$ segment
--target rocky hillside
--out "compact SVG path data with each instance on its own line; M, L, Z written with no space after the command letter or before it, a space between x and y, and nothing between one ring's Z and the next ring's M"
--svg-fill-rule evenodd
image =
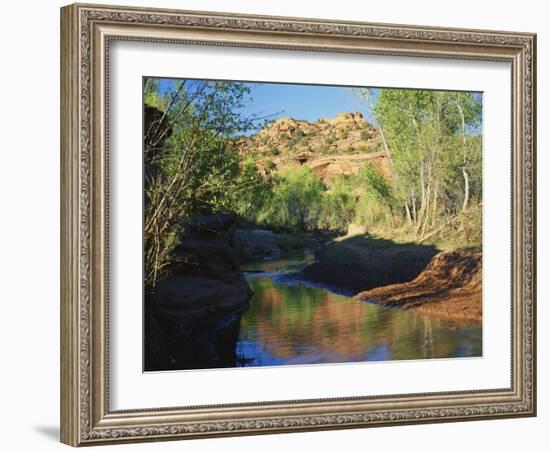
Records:
M236 149L242 154L253 155L259 167L265 172L286 170L304 165L311 167L316 174L329 185L334 176L356 174L368 160L386 176L391 176L391 166L384 150L383 142L378 130L370 125L359 112L343 112L334 117L311 122L289 118L281 118L274 121L256 134L236 141Z

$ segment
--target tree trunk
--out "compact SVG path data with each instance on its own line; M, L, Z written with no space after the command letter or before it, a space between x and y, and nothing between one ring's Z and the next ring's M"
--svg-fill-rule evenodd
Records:
M427 224L429 217L429 206L430 202L431 188L429 184L428 184L426 196L426 202L425 209L424 218L421 230L421 237L423 237L425 233Z
M376 117L374 113L375 107L370 93L368 93L372 91L369 89L367 90L363 90L363 97L366 101L369 108L374 118L375 125L376 125L381 135L384 148L387 157L392 167L394 166L394 162L392 157L391 152L387 143L383 127L382 125Z
M467 172L464 167L463 169L462 167L462 172L464 179L464 198L462 208L462 212L465 212L467 208L469 200L469 177Z
M424 163L423 159L420 163L420 185L422 196L420 199L420 210L418 214L418 220L416 224L416 228L415 233L418 233L422 227L426 213L426 205L427 201L426 198L426 194L431 195L426 192L426 184L424 173Z
M411 227L412 225L412 219L410 209L408 203L409 202L405 202L405 207L406 217L408 222Z
M389 161L392 167L394 166L394 162L389 148L386 140L384 131L383 130L382 126L379 125L378 128L381 135L384 148Z
M438 185L437 182L434 188L433 200L432 217L432 227L435 227L437 217L437 213L438 193Z
M464 151L465 149L466 142L465 129L465 118L464 111L461 104L459 103L457 103L457 107L459 111L459 114L461 118L461 128L462 140L464 147Z
M411 191L412 207L413 224L414 222L415 226L417 222L417 217L416 204L414 192Z
M462 206L462 212L465 212L467 208L469 200L469 177L465 167L467 158L466 157L466 146L465 123L465 116L464 111L461 104L459 102L457 105L461 120L461 129L463 149L463 163L462 172L464 180L464 198Z

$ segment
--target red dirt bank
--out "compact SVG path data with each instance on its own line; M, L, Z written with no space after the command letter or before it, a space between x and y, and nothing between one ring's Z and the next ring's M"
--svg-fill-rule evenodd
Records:
M478 250L458 250L442 252L435 255L426 268L413 281L379 287L358 293L354 298L391 307L396 307L413 310L418 313L435 315L448 320L472 321L480 322L482 318L482 253Z

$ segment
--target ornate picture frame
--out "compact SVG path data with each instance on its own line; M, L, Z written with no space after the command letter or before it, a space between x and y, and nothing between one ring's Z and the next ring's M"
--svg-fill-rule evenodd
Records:
M284 432L293 432L361 427L534 416L536 412L536 210L536 157L536 35L528 33L422 27L279 17L265 17L234 14L75 4L61 8L61 387L61 441L72 446ZM108 216L109 55L110 46L115 40L177 44L196 44L248 48L415 57L472 61L501 61L511 64L512 194L511 216L512 268L510 387L506 388L462 391L415 393L378 396L257 402L133 410L111 410L109 398L109 267Z

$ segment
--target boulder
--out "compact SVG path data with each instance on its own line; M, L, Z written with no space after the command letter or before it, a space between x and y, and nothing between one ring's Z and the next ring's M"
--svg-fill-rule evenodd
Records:
M260 229L243 229L235 231L233 242L241 260L246 261L256 260L276 255L280 252L280 248L278 244L279 240L277 235L273 231Z
M240 274L240 262L237 254L225 239L186 239L175 249L176 261L171 271L178 276L202 276L226 282L230 282L238 278Z
M188 218L183 225L186 236L200 237L205 238L218 238L228 233L236 223L236 217L229 214L218 214L214 215L194 215Z
M343 128L350 127L362 126L366 125L363 115L359 112L344 112L337 114L335 118L329 119L334 125L345 127Z
M144 364L145 370L171 370L234 366L236 362L235 348L240 328L240 317L249 308L252 292L240 270L237 254L224 238L198 238L184 239L176 250L176 261L171 268L172 275L158 283L154 293L148 293L148 300L145 304L145 351ZM217 222L213 223L201 219L196 222L202 226L206 223L217 226Z
M225 239L184 239L176 250L176 261L171 268L171 276L159 282L156 289L154 302L157 307L174 315L188 314L190 310L205 314L214 310L240 308L248 303L252 293L240 269L239 259L235 251Z
M175 276L159 282L157 290L156 306L164 312L169 312L175 316L183 315L187 316L191 313L199 315L203 313L209 313L227 310L232 310L247 305L252 293L243 276L242 275L231 282L225 282L211 278L196 276Z

